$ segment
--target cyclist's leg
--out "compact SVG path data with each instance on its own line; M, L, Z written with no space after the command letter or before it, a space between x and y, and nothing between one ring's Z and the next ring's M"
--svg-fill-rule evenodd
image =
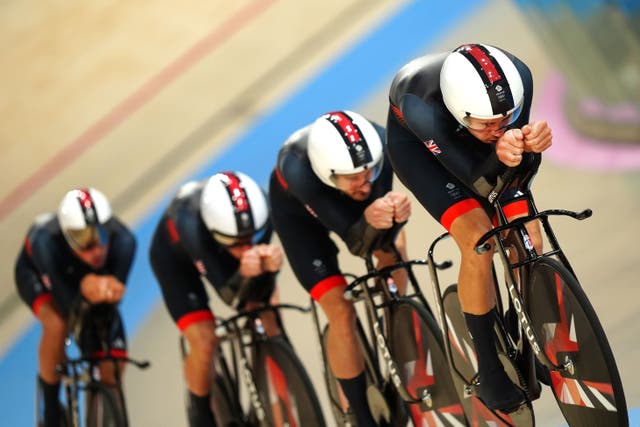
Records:
M193 412L192 427L197 427L213 424L213 415L210 405L210 388L214 373L211 369L211 364L217 344L214 319L192 323L183 330L183 334L189 345L189 352L184 361L184 374L189 392L190 408Z
M206 290L192 264L186 260L176 259L168 244L157 233L154 237L150 252L150 259L154 274L161 288L165 304L172 318L188 342L190 350L184 360L183 371L189 394L188 413L191 427L216 426L210 404L210 388L214 373L210 366L217 343L215 331L215 318L209 308Z
M367 385L364 370L364 357L361 350L356 333L356 313L352 303L344 299L345 286L339 286L333 288L320 297L319 302L328 319L327 354L331 370L339 382L359 425L376 425L370 412L366 397L366 391Z
M492 227L485 210L479 206L460 215L452 222L450 231L461 252L461 262L458 285L460 301L477 353L480 384L479 391L483 402L491 409L509 410L518 406L526 400L521 390L514 385L506 374L497 354L494 337L495 307L495 294L491 273L492 251L479 255L474 252L475 242Z
M46 426L58 426L61 418L59 399L60 378L56 371L56 366L64 361L65 355L64 345L66 336L66 323L63 317L53 304L52 296L22 253L16 264L15 275L17 290L22 300L32 311L42 325L42 333L39 344L38 353L38 392L40 398L36 400L43 403L42 408L37 408L38 422L42 422Z
M405 229L403 228L398 234L395 243L402 260L396 258L395 254L391 252L386 252L382 250L377 250L373 253L378 262L376 268L380 269L387 266L391 265L403 260L407 260L406 237ZM399 295L404 295L405 293L408 281L408 272L404 269L399 269L392 272L392 277L398 289Z

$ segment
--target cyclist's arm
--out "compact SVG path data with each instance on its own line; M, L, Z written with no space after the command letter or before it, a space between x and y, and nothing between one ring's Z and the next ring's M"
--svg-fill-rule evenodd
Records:
M493 145L485 147L479 146L475 147L470 144L483 144L469 137L465 138L460 136L456 131L457 123L444 107L436 102L428 103L417 96L412 94L405 94L401 99L399 107L403 115L407 127L424 145L448 171L468 187L482 195L488 194L495 184L495 177L505 169L505 165L500 162L497 156Z
M132 232L120 221L116 217L112 217L107 225L108 230L111 234L111 238L109 244L109 249L105 267L108 276L113 276L120 284L125 285L132 265L136 249L136 241Z
M68 276L64 274L63 267L64 262L60 255L63 251L49 233L43 230L36 232L31 241L31 247L32 251L31 258L44 284L49 286L54 300L57 307L64 317L68 316L70 310L78 294L78 284L70 282Z

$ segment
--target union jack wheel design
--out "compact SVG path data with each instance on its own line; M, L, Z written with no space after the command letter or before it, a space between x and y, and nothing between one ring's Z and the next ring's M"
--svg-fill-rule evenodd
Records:
M408 405L413 425L422 427L431 426L463 426L467 425L464 411L450 374L445 354L440 330L433 316L413 300L407 300L392 307L390 336L392 354L399 368L401 378L412 398L424 398L422 403Z
M535 331L547 356L553 363L564 367L564 369L551 372L551 387L561 411L570 426L629 426L626 402L621 381L615 361L605 333L586 295L576 279L562 264L554 259L542 258L533 267L529 277L528 308Z

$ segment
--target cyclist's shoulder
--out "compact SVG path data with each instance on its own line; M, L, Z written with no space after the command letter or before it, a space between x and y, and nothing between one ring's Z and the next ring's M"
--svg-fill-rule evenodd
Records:
M392 102L397 101L397 98L407 93L413 93L421 95L434 89L439 89L440 71L448 52L441 52L422 56L414 59L406 64L398 70L392 81L390 88L390 97Z
M32 248L35 247L49 247L55 244L62 239L62 231L55 214L51 213L43 213L36 217L30 226L27 232L26 239Z

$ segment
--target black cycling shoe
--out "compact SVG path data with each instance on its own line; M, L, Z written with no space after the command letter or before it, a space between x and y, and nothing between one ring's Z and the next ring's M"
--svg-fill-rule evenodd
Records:
M536 359L535 360L535 370L537 379L542 383L548 386L551 386L551 376L549 370Z
M510 412L518 408L528 401L523 391L514 384L509 378L503 369L499 368L492 371L484 378L480 377L480 381L478 391L479 396L483 403L491 410L499 410L503 412Z

